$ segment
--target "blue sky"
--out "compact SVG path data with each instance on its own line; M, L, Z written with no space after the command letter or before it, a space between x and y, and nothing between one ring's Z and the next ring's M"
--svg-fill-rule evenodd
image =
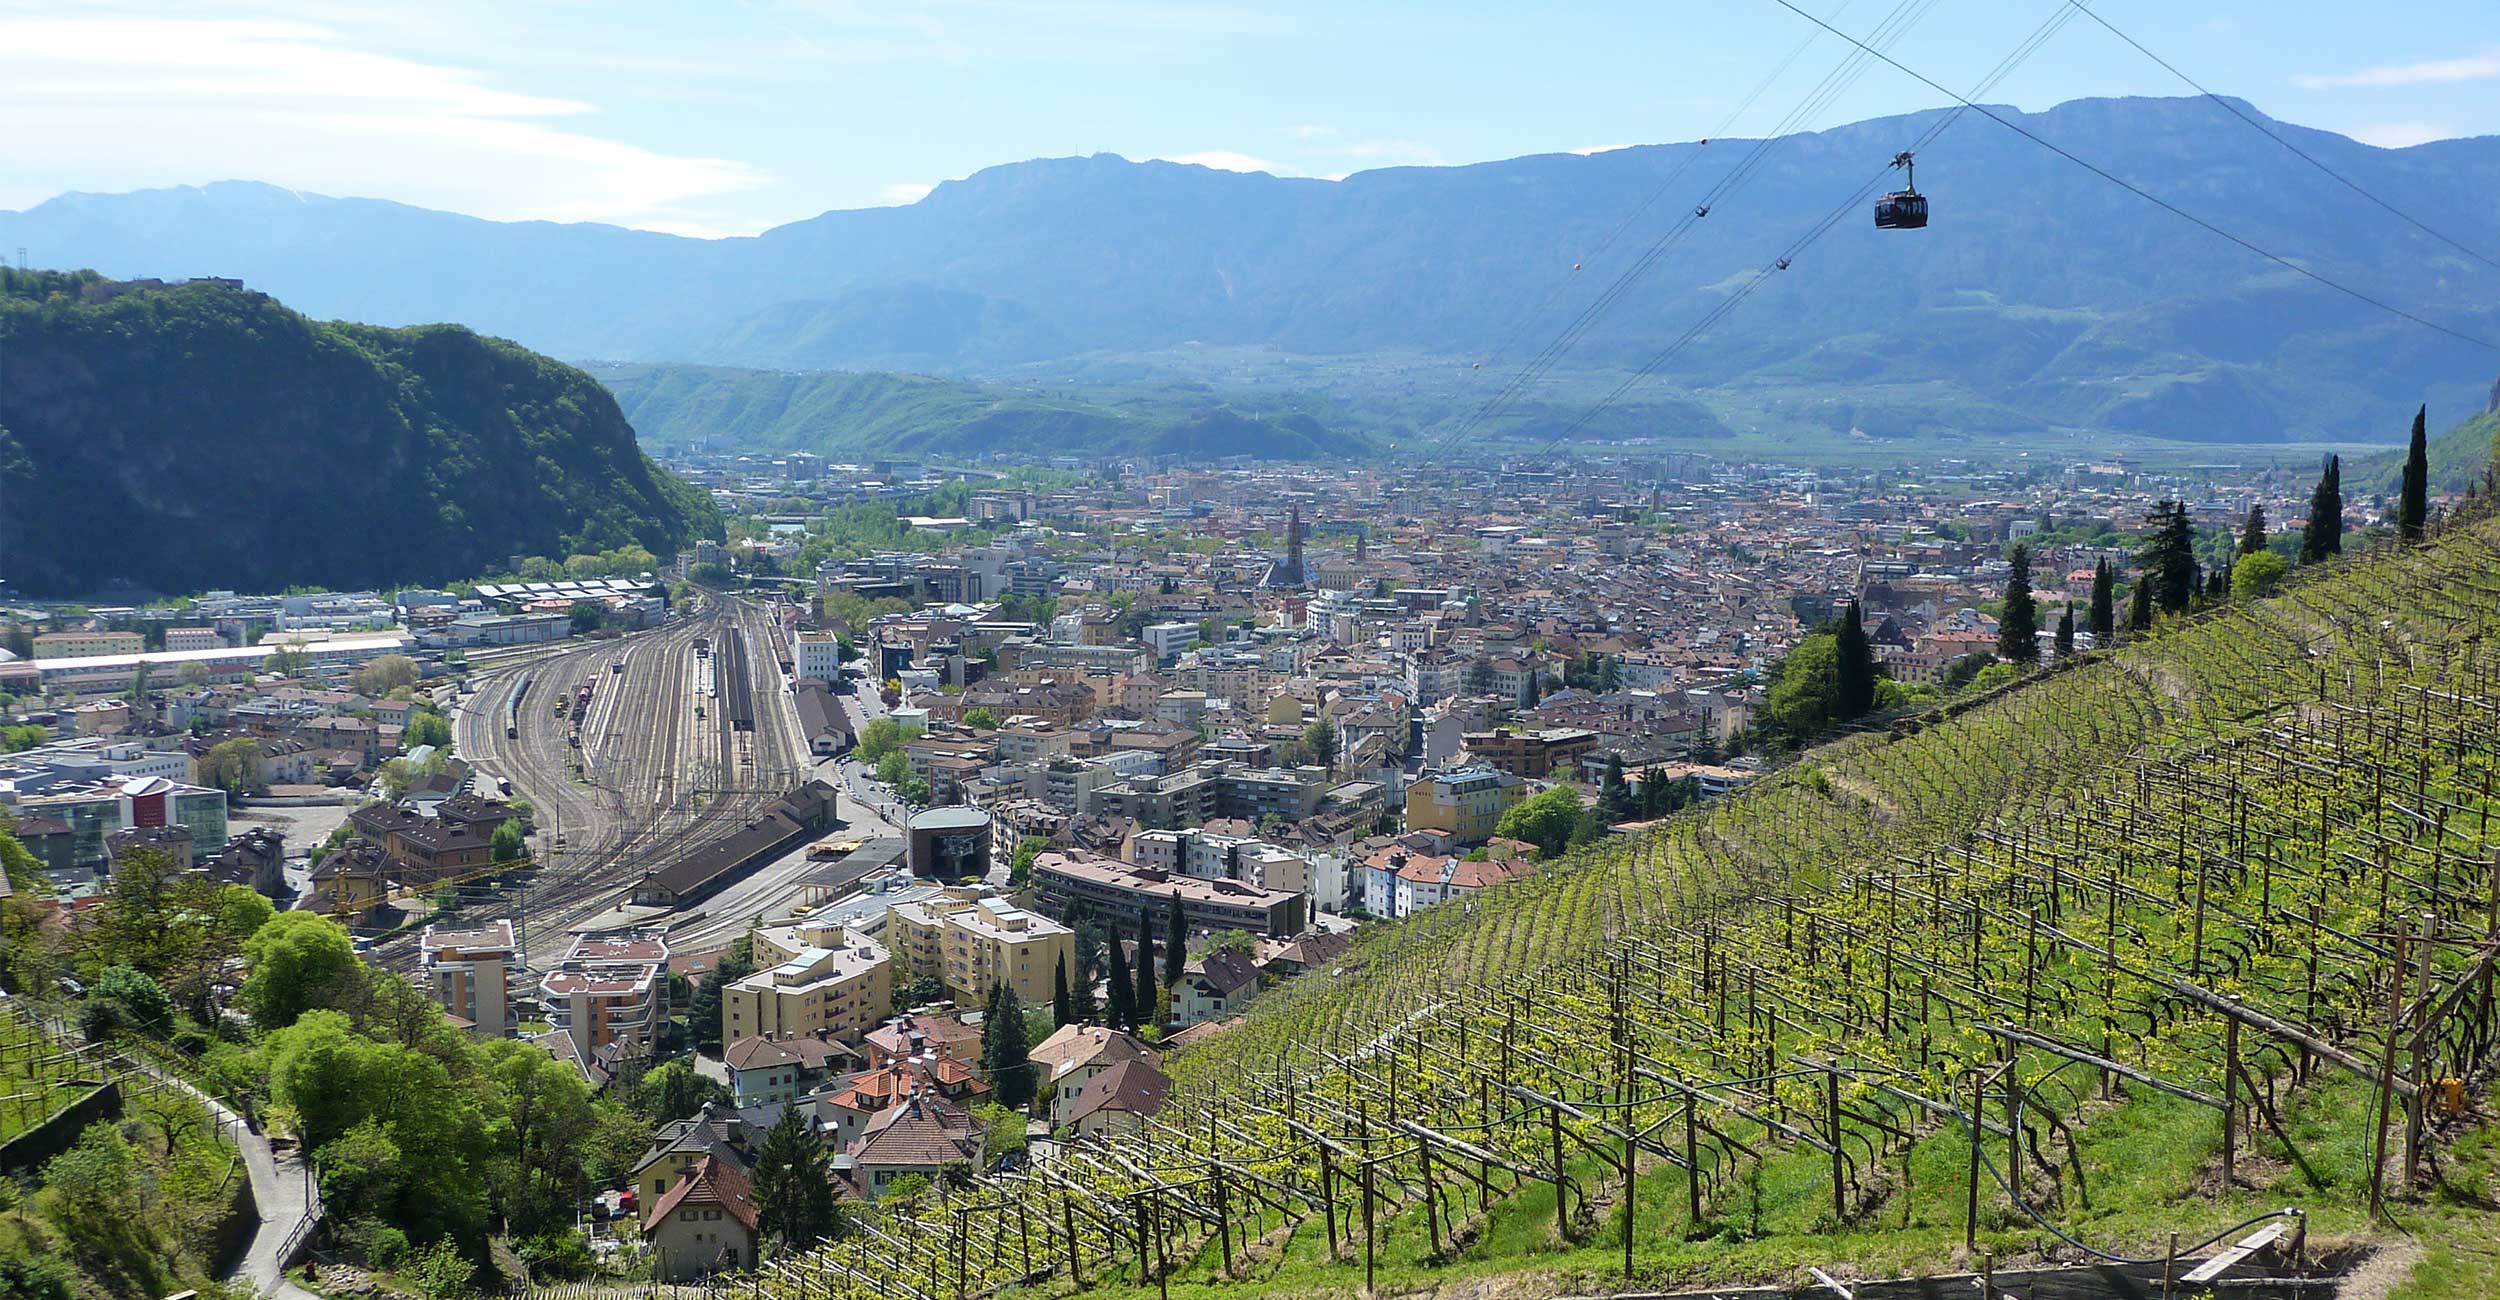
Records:
M1711 133L1812 28L1771 0L1576 4L1156 4L1121 0L953 0L876 4L821 0L677 4L450 0L151 4L0 0L0 208L23 208L65 190L109 191L236 178L421 204L501 219L593 220L700 235L747 233L824 210L910 202L934 183L1019 159L1103 151L1305 176L1696 138ZM2093 0L2094 9L2191 75L2279 117L2393 147L2449 136L2500 133L2500 9L2489 0L2390 0L2386 3ZM2187 94L2185 86L2087 20L2077 19L1988 98L2033 110L2087 94ZM2064 0L1912 0L1933 6L1892 52L1906 64L1955 88L1971 85ZM1898 73L1877 67L1809 124L1820 126L1932 105L1937 96ZM1761 134L1839 60L1843 47L1823 36L1724 134ZM1797 0L1861 36L1893 12L1894 0Z

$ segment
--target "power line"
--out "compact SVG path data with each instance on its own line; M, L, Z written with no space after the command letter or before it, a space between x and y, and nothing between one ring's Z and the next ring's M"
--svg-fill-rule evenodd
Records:
M2297 263L2179 207L2048 140L1988 108L1954 92L1809 13L1788 0L1772 0L1776 4L1864 50L1886 64L2066 160L2168 212L2292 272L2384 312L2485 350L2500 352L2500 345L2432 321Z
M2387 201L2303 149L2229 99L2215 93L2078 0L2067 0L2075 9L2259 133L2360 196L2423 233L2488 266L2500 270L2500 260L2489 257L2430 226Z

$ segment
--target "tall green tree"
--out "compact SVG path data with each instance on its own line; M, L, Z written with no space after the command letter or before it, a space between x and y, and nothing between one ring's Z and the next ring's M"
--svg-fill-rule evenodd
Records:
M1106 1019L1112 1027L1134 1031L1137 1027L1137 1017L1134 1006L1135 989L1125 947L1115 932L1107 944L1107 1002Z
M1141 1026L1152 1023L1158 1003L1157 991L1156 950L1153 920L1150 909L1140 906L1137 919L1137 943L1132 1008Z
M2151 598L2162 611L2175 614L2186 610L2198 592L2198 567L2194 549L2194 530L2183 501L2164 499L2146 519L2151 529L2140 556L2141 582L2151 589Z
M1187 958L1187 928L1180 894L1176 890L1169 898L1167 910L1163 974L1163 982L1167 988L1175 986L1181 981Z
M982 1053L984 1068L1000 1104L1019 1110L1032 1103L1035 1088L1022 1003L1011 987L1003 983L994 990L990 1011L983 1024Z
M1061 1027L1074 1023L1073 1008L1068 962L1064 954L1055 968L1052 1011L1054 1025Z
M2031 587L2031 553L2028 544L2016 543L2009 556L2010 572L2004 589L1997 652L2002 660L2019 664L2033 663L2039 659L2037 602Z
M2088 615L2088 626L2096 646L2105 648L2114 643L2115 626L2114 615L2114 577L2107 558L2103 557L2096 562Z
M2426 421L2428 408L2424 405L2417 412L2412 425L2407 456L2403 467L2397 523L2400 540L2408 542L2419 541L2424 535L2427 519L2427 500L2428 478Z
M2238 554L2243 556L2265 550L2268 544L2266 511L2262 502L2252 504L2244 520L2238 546Z
M1853 600L1847 603L1837 623L1834 646L1837 673L1834 712L1839 720L1851 720L1862 716L1874 708L1879 671L1872 646L1864 630L1860 603Z
M1765 697L1766 713L1778 728L1802 740L1837 721L1845 721L1840 712L1840 676L1837 634L1825 632L1808 636L1785 655L1775 669Z
M1608 826L1631 820L1638 814L1637 800L1627 782L1621 753L1610 753L1608 757L1596 807L1599 815Z
M752 1181L761 1228L787 1250L804 1249L834 1234L838 1221L830 1159L812 1121L812 1108L801 1105L788 1106L767 1134L755 1162Z
M2076 631L2073 607L2070 603L2062 606L2061 616L2054 633L2055 656L2061 661L2071 657L2075 653Z
M314 912L292 911L274 916L258 928L245 945L244 954L250 972L237 993L238 1002L251 1014L255 1026L264 1032L286 1028L312 1009L343 1005L362 984L362 969L347 931L331 919Z
M2302 564L2315 563L2340 554L2343 534L2342 499L2340 488L2340 456L2331 456L2314 490L2308 519L2305 524L2299 558Z

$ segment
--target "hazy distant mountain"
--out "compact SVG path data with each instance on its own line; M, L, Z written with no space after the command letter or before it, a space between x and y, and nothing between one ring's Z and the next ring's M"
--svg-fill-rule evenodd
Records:
M1445 168L1390 168L1331 183L1099 157L1031 161L984 170L904 208L832 212L745 239L705 242L596 226L494 223L375 201L328 199L248 184L59 199L0 219L0 246L27 245L39 261L129 275L235 274L312 312L388 324L452 319L564 356L785 368L903 368L961 374L1031 373L1184 347L1263 350L1282 357L1420 358L1507 375L1746 156L1754 142L1724 139ZM1664 367L1663 380L1798 422L1896 436L1950 424L2121 429L2185 438L2378 435L2419 400L2453 411L2479 405L2490 354L2371 310L2159 210L1972 113L1919 155L1935 221L1925 233L1878 232L1854 210L1759 293ZM2082 100L2016 121L2254 243L2467 334L2500 339L2500 275L2386 215L2201 99ZM1936 118L1916 113L1778 141L1748 185L1721 200L1571 352L1565 368L1636 366L1683 333L1730 287L1820 220ZM2328 133L2279 124L2284 136L2437 229L2500 257L2500 137L2381 150Z
M647 447L671 449L808 450L831 454L905 453L941 457L979 457L1002 451L1032 456L1064 452L1106 455L1167 455L1198 459L1246 456L1268 459L1323 460L1361 458L1378 450L1370 441L1329 427L1304 411L1241 411L1199 393L1125 390L1109 401L1090 394L1063 395L917 375L839 372L777 372L663 363L592 363L586 368L612 391Z

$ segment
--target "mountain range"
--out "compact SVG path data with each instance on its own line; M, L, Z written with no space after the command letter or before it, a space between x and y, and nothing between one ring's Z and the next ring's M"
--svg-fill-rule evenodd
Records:
M494 222L375 200L328 198L242 182L114 195L70 194L0 219L0 244L118 276L235 275L312 313L385 325L451 320L567 358L776 370L904 370L1017 382L1112 374L1272 388L1285 376L1365 405L1417 393L1414 431L1452 430L1632 266L1650 261L1506 421L1470 431L1535 438L1673 344L1740 283L1833 214L1840 218L1749 299L1665 360L1609 434L1715 421L1881 437L2064 430L2218 441L2385 438L2417 401L2451 413L2479 407L2491 352L2385 313L2169 213L1974 112L1959 115L1918 157L1933 222L1924 232L1877 231L1855 196L1940 116L1927 112L1865 121L1770 143L1733 139L1364 172L1331 183L1096 155L993 166L904 207L835 211L749 237L708 241L601 226ZM2414 229L2200 97L2076 100L2039 113L1991 112L2270 253L2472 338L2500 340L2500 271ZM2414 218L2477 251L2500 257L2500 138L2450 140L2392 150L2260 118L2275 133ZM1682 220L1738 168L1751 178L1713 197L1706 218ZM678 383L750 381L716 369Z

